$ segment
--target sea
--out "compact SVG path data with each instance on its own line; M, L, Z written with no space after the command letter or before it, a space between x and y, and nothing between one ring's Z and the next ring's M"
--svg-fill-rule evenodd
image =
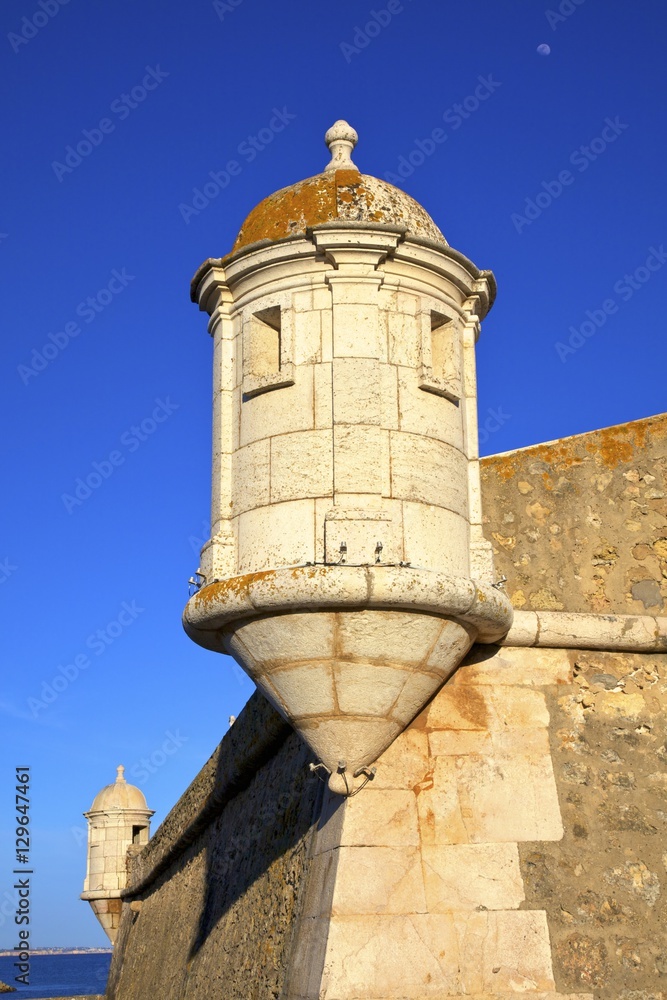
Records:
M30 986L24 986L14 980L19 971L14 968L14 958L0 956L0 981L10 986L16 987L17 993L0 994L2 998L21 1000L35 1000L39 998L69 997L104 994L111 960L111 953L83 953L73 954L33 955L30 960Z

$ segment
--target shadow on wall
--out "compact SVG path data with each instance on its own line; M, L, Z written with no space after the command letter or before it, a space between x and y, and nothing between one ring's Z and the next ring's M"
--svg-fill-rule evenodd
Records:
M209 760L132 865L135 894L126 898L107 988L107 1000L143 1000L147 996L158 996L163 1000L206 1000L223 995L228 1000L246 1000L250 996L279 996L286 982L310 863L310 844L321 810L323 783L307 768L313 757L307 747L257 691Z
M320 811L323 785L307 768L313 756L295 734L290 734L282 752L268 760L246 788L233 799L206 832L206 858L205 891L197 929L187 961L195 960L212 935L225 942L225 950L236 951L246 939L244 959L255 963L262 948L270 951L275 962L281 949L278 938L290 931L296 913L299 890L304 880L309 835ZM228 768L221 757L216 783L223 784L229 781ZM240 929L242 938L231 944Z

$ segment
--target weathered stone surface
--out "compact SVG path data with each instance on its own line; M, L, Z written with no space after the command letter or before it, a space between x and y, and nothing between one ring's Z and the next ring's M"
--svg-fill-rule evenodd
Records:
M234 246L235 251L260 240L274 240L297 234L303 235L310 226L337 220L362 220L406 225L414 234L446 245L442 234L423 207L402 191L375 177L359 173L357 168L347 168L319 174L273 193L253 209L243 224Z
M322 785L308 770L308 751L293 732L264 763L243 775L242 743L260 735L255 731L261 712L245 720L251 724L244 733L234 734L241 717L225 739L237 735L235 748L216 754L217 765L207 769L165 822L173 837L193 826L192 815L206 800L205 789L218 785L238 789L216 818L211 807L208 822L187 848L172 856L172 865L144 889L142 911L137 915L125 904L117 950L113 959L106 1000L144 1000L149 997L195 1000L280 996L291 957L291 944L300 909L308 862L308 849ZM164 830L140 867L145 870L169 835Z
M426 896L429 912L447 912L453 910L495 910L516 908L524 898L523 887L516 844L492 844L464 844L440 846L424 846L422 850Z
M262 696L256 693L249 700L245 707L218 747L159 827L145 848L138 853L133 849L128 859L128 899L154 882L165 870L177 863L179 858L221 812L229 801L246 786L265 761L277 755L291 733L290 727Z
M555 775L565 830L562 842L519 844L527 908L543 907L548 913L556 985L562 992L589 989L597 1000L662 997L667 984L667 856L665 848L667 829L667 761L659 754L666 740L667 655L568 651L573 681L544 688L551 717L550 736Z
M664 657L613 657L597 649L659 648L667 577L666 416L484 460L487 527L483 538L477 443L474 345L495 292L495 281L441 241L424 242L431 220L400 193L358 173L348 156L357 134L341 121L328 133L333 159L324 174L276 193L250 213L231 256L206 262L195 277L192 296L210 316L215 345L213 540L201 556L206 585L187 605L186 628L204 647L233 653L327 767L330 788L319 801L321 771L307 771L308 752L258 698L131 870L134 884L125 904L108 1000L206 1000L217 996L291 1000L426 1000L458 995L486 1000L525 993L539 1000L649 1000L667 969L664 935L667 802ZM490 582L504 573L521 620L510 637L511 604ZM473 641L554 647L548 650L491 647L462 661Z
M493 543L496 572L508 578L506 590L516 609L662 615L667 607L667 413L662 415L481 459L481 470L485 536Z
M497 912L475 911L466 913L414 914L409 921L400 916L382 915L371 917L335 917L332 921L321 997L325 1000L357 1000L399 996L411 1000L496 992L548 990L554 988L544 915L517 911Z
M333 905L333 915L348 915L417 912L427 912L421 856L417 847L372 847L340 847Z
M363 779L360 768L370 767L451 675L477 636L493 638L507 630L512 610L506 598L491 586L477 585L470 580L405 566L353 566L341 565L290 567L213 583L192 598L186 611L185 626L201 645L233 655L279 712L292 723L328 770L339 794L349 793ZM534 691L517 689L513 700L526 703L533 718L540 695ZM518 704L508 708L516 717L512 725L524 726ZM337 774L341 761L345 762L346 778Z

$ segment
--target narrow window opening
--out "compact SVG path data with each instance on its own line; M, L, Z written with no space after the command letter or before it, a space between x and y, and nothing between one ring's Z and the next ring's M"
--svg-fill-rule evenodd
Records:
M250 314L244 321L243 330L243 391L244 401L263 393L288 386L294 385L294 366L290 352L291 339L290 332L290 311L287 307L283 315L282 306L274 305Z
M247 374L258 377L276 374L280 371L281 343L281 310L279 305L259 311L253 315L250 332L249 359Z
M142 844L147 842L145 837L142 835L147 828L144 826L132 826L132 844Z
M423 344L424 360L421 370L420 387L424 390L446 398L455 403L459 401L461 394L461 381L456 324L451 318L435 310L430 310L430 345L428 341L428 329L423 329L423 335L427 342Z
M453 360L452 328L448 318L439 312L431 311L431 341L432 367L434 376L439 379L446 379L452 374Z

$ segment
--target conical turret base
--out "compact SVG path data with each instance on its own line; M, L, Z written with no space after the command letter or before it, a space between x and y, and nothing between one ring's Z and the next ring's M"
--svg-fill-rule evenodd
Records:
M233 655L265 695L288 720L330 773L330 789L347 795L365 779L364 771L378 758L453 673L476 639L499 638L510 626L512 614L508 600L495 590L427 571L390 567L334 567L290 569L241 577L206 587L189 602L185 615L186 630L199 644Z
M89 902L94 913L112 944L114 945L119 926L122 908L122 901L119 894L112 896L104 892L96 893L84 892L80 898Z
M380 610L309 612L257 618L236 627L225 645L275 707L287 718L332 775L331 790L343 792L354 787L355 779L387 748L457 667L473 642L474 632L450 619L430 614Z

